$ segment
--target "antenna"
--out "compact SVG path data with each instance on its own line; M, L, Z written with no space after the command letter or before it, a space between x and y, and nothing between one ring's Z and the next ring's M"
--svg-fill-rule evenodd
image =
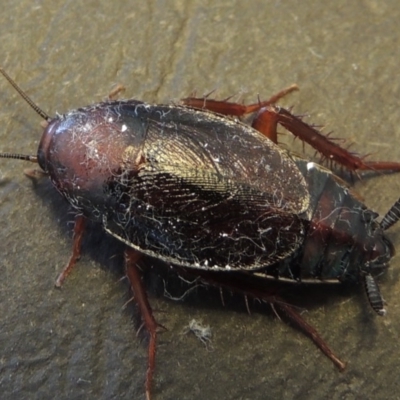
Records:
M21 96L31 107L34 111L47 121L50 121L51 119L40 107L36 105L33 101L17 84L4 70L4 69L0 67L0 72Z
M0 72L13 87L20 95L31 107L31 108L45 120L50 122L51 118L39 107L33 101L17 84L4 70L4 69L0 67ZM8 158L21 160L28 161L36 163L38 162L37 157L38 156L20 154L12 153L0 153L0 158Z

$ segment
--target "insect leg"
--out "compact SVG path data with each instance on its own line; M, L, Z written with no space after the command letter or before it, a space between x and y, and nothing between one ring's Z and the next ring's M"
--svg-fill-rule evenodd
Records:
M200 109L204 109L225 115L241 117L248 114L256 112L262 108L275 103L288 94L294 91L298 90L298 86L294 84L277 93L267 100L247 105L246 105L225 100L220 101L218 100L210 99L206 96L202 98L190 97L181 100L183 104L189 107Z
M340 371L344 371L346 364L337 357L330 348L328 344L324 341L315 328L308 323L306 321L301 315L297 313L293 307L281 301L273 303L272 304L284 313L291 323L292 323L313 341L316 346L329 358Z
M82 239L85 228L86 222L86 218L82 215L77 215L75 219L74 231L73 236L73 251L68 263L58 277L55 283L55 287L61 287L65 279L70 273L75 266L77 261L81 258L81 247Z
M276 126L278 123L297 137L308 144L321 153L324 159L342 166L351 171L363 170L378 171L400 171L400 163L396 162L372 161L366 161L362 158L340 146L324 135L317 129L313 126L306 123L300 118L292 114L288 110L273 105L268 105L259 111L254 120L252 126L276 143Z
M131 288L134 293L134 298L139 308L144 324L150 335L150 339L148 349L148 366L146 376L146 381L145 385L146 391L146 398L149 400L154 370L155 368L156 344L157 329L158 325L152 313L152 310L148 300L147 294L143 284L140 272L137 266L137 262L141 256L138 252L130 248L126 248L125 253L125 266L126 272Z
M312 340L317 347L327 356L341 372L345 369L346 364L337 357L315 328L314 328L296 311L294 307L287 303L277 295L277 288L272 286L267 286L266 282L255 279L251 276L247 276L240 274L226 274L210 273L209 271L197 270L196 275L201 277L204 283L220 288L226 289L235 293L244 295L249 298L258 299L270 304L277 316L283 315L289 322L301 331ZM187 271L181 271L182 274L187 275Z
M126 90L126 89L123 85L119 84L115 86L116 87L112 89L108 95L107 98L108 101L116 100L120 94Z

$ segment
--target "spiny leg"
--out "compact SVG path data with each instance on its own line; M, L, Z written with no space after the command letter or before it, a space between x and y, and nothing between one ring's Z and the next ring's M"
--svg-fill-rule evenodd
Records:
M158 325L153 316L152 312L142 280L140 272L136 264L140 257L140 253L128 247L125 251L125 264L126 272L131 288L134 293L134 298L139 307L144 324L150 335L150 339L148 351L148 367L146 377L146 394L147 400L150 400L150 392L155 366L156 344L156 338ZM70 273L75 266L81 255L81 245L86 223L86 218L79 214L75 219L73 239L73 252L67 265L60 274L55 283L56 287L61 287L65 279Z
M219 101L219 100L210 99L206 96L203 98L196 98L192 97L183 99L182 103L187 106L195 108L204 109L218 113L223 115L241 117L253 113L258 112L261 116L257 117L253 120L252 127L260 132L275 143L277 143L277 128L278 118L270 114L266 117L262 117L260 111L266 107L274 104L288 94L299 89L297 85L293 84L277 93L267 100L247 105L238 103L230 102L226 100Z
M274 105L278 100L293 91L298 89L297 85L292 85L273 96L268 100L248 105L224 101L219 101L206 98L197 98L191 97L182 100L183 104L191 107L208 110L225 115L240 117L252 113L257 113L252 123L252 127L260 132L275 143L277 143L277 125L280 124L294 135L311 146L321 154L324 160L344 167L351 172L363 170L370 171L390 171L395 172L400 171L400 163L396 162L376 161L366 161L362 158L340 146L323 134L315 127L304 122L301 118L294 115L289 111Z
M366 170L375 171L400 171L400 163L396 162L374 161L367 161L343 148L324 135L316 128L304 122L301 118L297 117L287 110L273 105L260 109L253 122L253 126L266 136L272 138L276 133L276 127L278 123L297 137L310 145L322 155L324 159L344 167L350 171Z
M219 101L220 100L208 99L206 95L204 98L189 97L181 100L184 105L199 109L204 109L224 115L235 116L239 117L256 112L262 108L275 103L288 94L299 89L297 85L294 84L280 91L267 100L247 105L233 102L229 102L225 100Z
M146 381L145 385L146 391L146 396L147 400L150 400L151 387L155 368L156 344L157 329L159 325L157 323L153 315L151 307L149 303L146 291L142 281L141 274L137 266L137 263L141 256L137 251L131 248L126 248L125 253L125 267L127 276L132 290L134 294L134 299L138 306L145 326L150 336L148 350L148 366L146 376Z
M244 295L245 297L266 301L264 302L269 303L278 316L282 314L296 327L312 340L317 347L327 356L341 372L345 369L346 364L336 356L324 339L319 335L318 331L314 328L296 311L294 307L287 303L277 295L277 288L265 286L265 280L260 281L251 276L239 274L213 273L209 273L209 271L197 270L196 275L206 284L226 289L235 293ZM188 275L187 270L181 270L181 274Z
M73 251L68 263L58 277L55 283L55 287L61 287L65 279L70 273L75 266L77 261L81 258L81 245L84 231L85 231L86 222L86 218L82 215L76 215L75 220L73 238Z

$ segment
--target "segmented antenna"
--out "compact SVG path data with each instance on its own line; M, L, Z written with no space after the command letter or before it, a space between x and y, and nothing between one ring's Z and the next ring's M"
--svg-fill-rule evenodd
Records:
M0 72L12 86L20 95L31 107L31 108L45 120L50 122L51 118L39 107L33 101L16 83L4 70L4 69L0 67ZM28 161L36 163L38 162L37 157L38 156L20 154L12 153L0 153L0 158L8 158L21 160Z
M369 274L364 276L364 283L367 295L369 301L371 306L378 315L382 316L386 315L386 310L384 307L384 301L381 295L378 285L373 277Z
M50 121L51 119L40 107L36 105L33 101L17 84L4 70L4 69L0 67L0 72L7 80L20 95L31 107L34 111L47 121Z
M394 224L400 219L400 197L392 206L385 215L380 223L380 227L384 230L386 230L392 226Z
M37 156L28 155L12 153L0 153L0 158L6 158L15 159L33 162L36 163L38 162L37 157Z

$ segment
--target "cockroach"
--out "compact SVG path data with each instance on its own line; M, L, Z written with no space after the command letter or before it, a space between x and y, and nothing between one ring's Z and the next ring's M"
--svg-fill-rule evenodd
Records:
M45 121L45 127L36 156L2 153L0 157L31 161L39 164L43 174L47 175L58 192L69 202L76 214L71 258L55 284L60 286L79 258L86 219L98 222L106 232L125 244L125 271L149 336L146 395L149 399L155 366L157 323L152 313L137 263L142 256L150 256L199 277L208 283L270 302L274 308L285 314L312 339L341 371L345 366L318 334L294 309L262 285L249 284L251 279L284 279L300 283L310 281L363 282L370 305L378 315L385 315L384 301L374 277L386 269L395 249L384 232L400 219L400 199L396 201L379 223L377 214L369 209L356 197L345 183L328 169L308 160L292 155L277 145L277 124L281 125L322 154L324 158L354 173L362 171L400 171L400 163L367 161L339 146L318 130L275 103L283 96L297 88L292 86L267 100L248 105L195 97L183 99L181 104L149 104L136 100L110 100L81 108L51 118L23 92L2 68L2 74L28 103ZM241 117L253 113L252 124L241 123Z

